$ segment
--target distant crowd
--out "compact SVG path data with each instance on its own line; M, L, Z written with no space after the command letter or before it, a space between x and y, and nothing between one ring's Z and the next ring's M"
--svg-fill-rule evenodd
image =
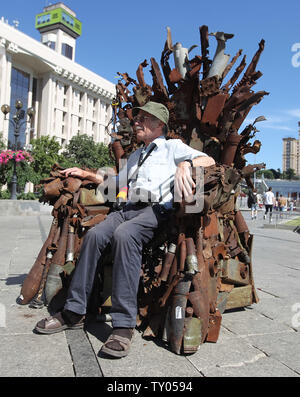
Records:
M282 195L276 198L273 192L271 187L262 195L258 193L256 189L250 190L248 194L248 200L247 202L248 206L251 210L251 218L256 220L257 216L257 212L258 208L262 208L265 206L264 220L266 218L269 212L270 222L272 219L272 215L273 209L281 213L285 211L294 211L296 204L296 200L291 198L287 198ZM282 215L280 213L280 218Z

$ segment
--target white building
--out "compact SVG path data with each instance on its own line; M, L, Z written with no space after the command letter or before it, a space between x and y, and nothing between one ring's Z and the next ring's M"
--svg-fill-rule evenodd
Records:
M41 34L41 42L30 37L7 23L2 16L0 23L0 106L7 103L11 108L10 118L15 110L14 106L16 99L21 99L25 110L30 107L35 108L35 116L30 125L21 131L19 141L23 144L29 143L31 138L39 137L44 135L55 136L61 145L65 146L74 135L81 134L87 134L94 137L94 141L108 143L110 138L105 129L111 117L111 102L115 95L115 85L102 77L75 62L76 39L81 33L81 23L76 18L75 13L62 3L58 3L44 8L43 13L36 16L36 26ZM3 134L4 139L13 143L14 139L13 129L8 121L4 121L4 115L0 111L0 130Z

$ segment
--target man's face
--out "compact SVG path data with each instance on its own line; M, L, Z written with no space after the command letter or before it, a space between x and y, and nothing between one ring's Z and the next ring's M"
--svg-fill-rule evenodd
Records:
M156 138L162 135L162 129L163 123L152 115L142 110L140 110L137 116L134 117L134 121L133 128L136 134L138 143L143 142L147 145L151 142Z

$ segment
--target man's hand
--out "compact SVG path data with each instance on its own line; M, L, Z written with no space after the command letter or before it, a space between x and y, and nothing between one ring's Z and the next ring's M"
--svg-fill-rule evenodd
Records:
M174 190L176 201L183 198L188 201L190 197L191 199L192 193L192 189L196 187L196 185L191 176L191 165L187 162L182 162L178 164L174 179Z
M95 174L95 173L89 171L83 170L77 167L73 167L64 170L60 172L64 174L65 174L66 177L77 177L83 179L87 179L94 183L99 184L103 182L103 176L99 174Z
M192 201L193 197L192 189L196 188L196 185L192 178L191 173L191 165L188 161L184 161L178 164L174 179L174 193L175 201L182 200L183 197L187 202ZM200 156L193 159L193 167L206 167L211 166L216 164L213 158L209 156Z

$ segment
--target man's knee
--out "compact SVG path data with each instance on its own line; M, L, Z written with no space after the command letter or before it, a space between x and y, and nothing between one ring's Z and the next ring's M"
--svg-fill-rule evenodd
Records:
M114 232L113 236L113 240L116 242L121 243L132 241L134 239L136 239L137 235L136 237L137 232L134 228L129 225L125 223L119 225Z
M98 246L103 244L102 243L104 242L105 238L105 233L100 231L98 227L94 227L89 230L88 231L84 237L84 244L90 244Z

